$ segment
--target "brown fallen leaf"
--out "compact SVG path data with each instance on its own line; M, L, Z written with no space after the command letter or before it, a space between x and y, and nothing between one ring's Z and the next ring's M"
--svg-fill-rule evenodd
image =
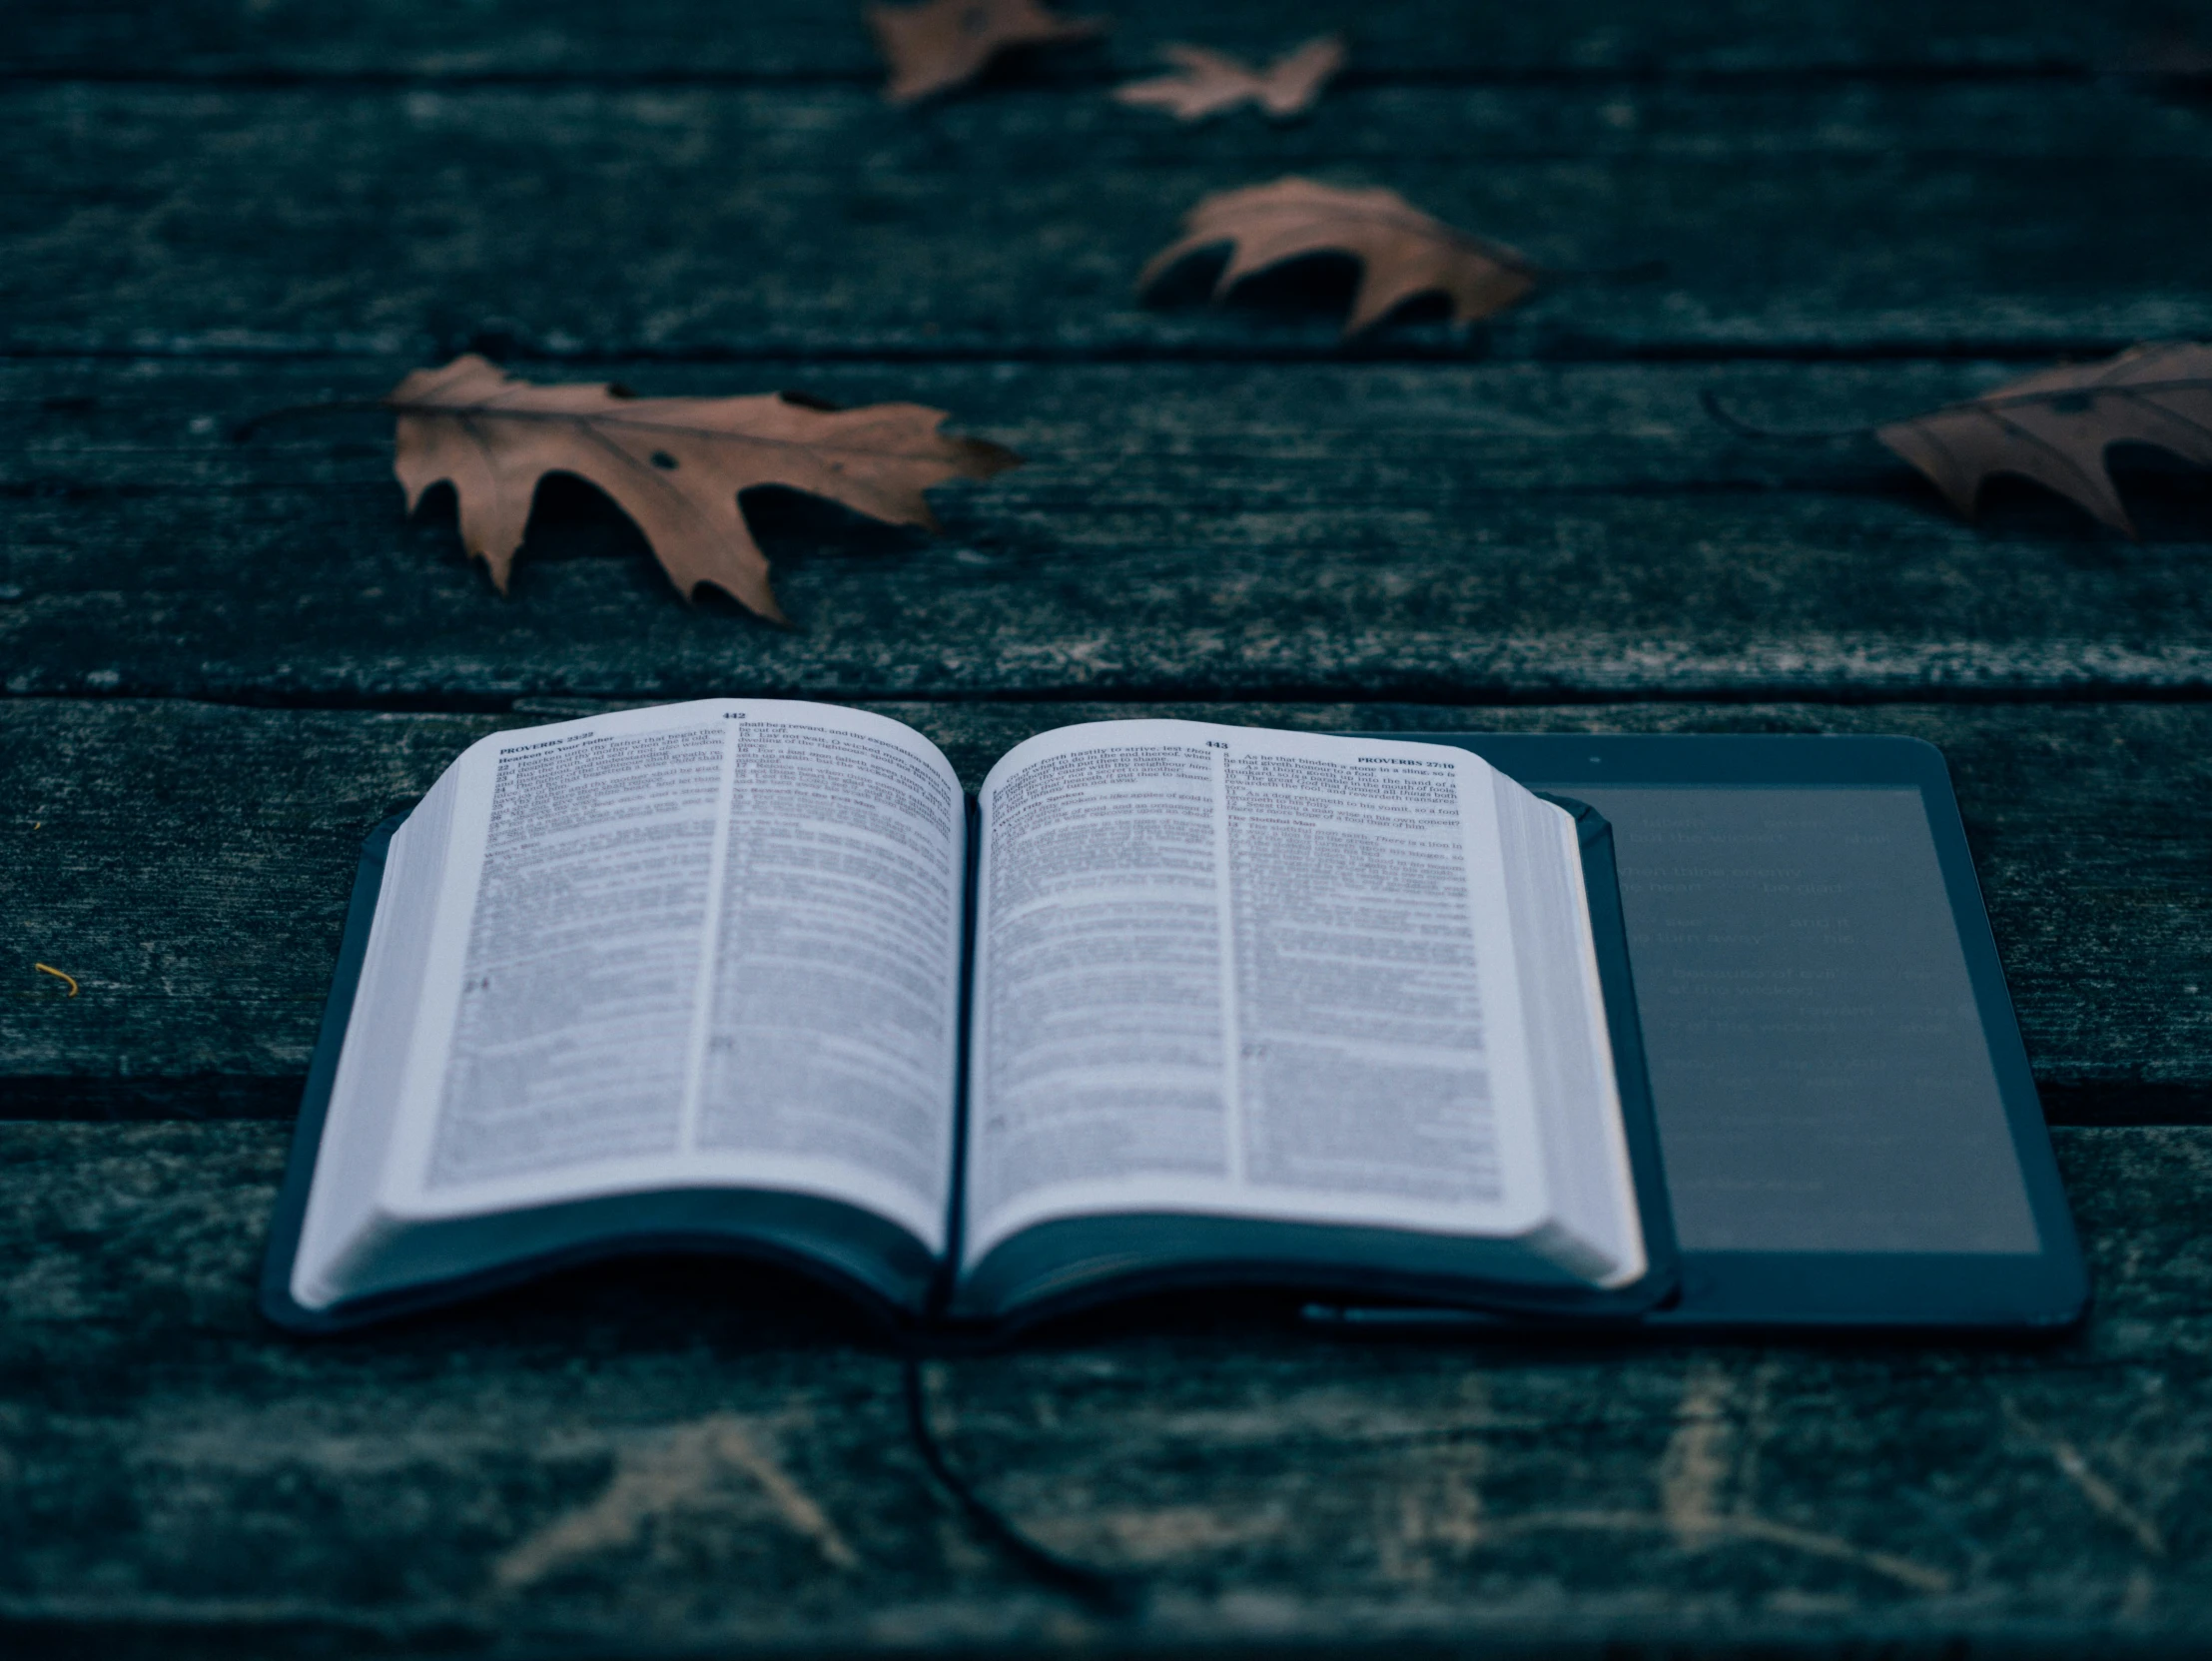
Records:
M1243 278L1294 259L1323 252L1344 252L1360 260L1363 269L1343 333L1348 337L1372 326L1406 300L1435 291L1448 296L1454 323L1468 323L1511 306L1534 288L1539 270L1517 252L1456 230L1416 209L1390 189L1340 189L1293 176L1266 185L1208 195L1185 216L1183 237L1150 259L1138 278L1140 294L1181 261L1226 242L1233 250L1213 288L1216 300Z
M1118 86L1111 94L1116 101L1133 106L1163 108L1187 124L1226 112L1247 103L1257 103L1270 117L1287 118L1310 110L1326 83L1342 65L1347 51L1341 37L1329 35L1312 39L1279 58L1264 71L1256 71L1237 58L1199 46L1173 43L1160 53L1182 72Z
M1991 473L2022 474L2066 496L2112 527L2136 534L2104 462L2108 446L2125 441L2154 445L2200 465L2212 466L2212 344L2141 345L2104 362L2046 370L1999 387L1979 398L1874 429L1875 438L1928 477L1962 515L1972 516L1981 484Z
M891 73L883 94L891 104L905 105L958 86L976 76L1002 49L1062 43L1093 37L1106 28L1103 19L1059 17L1039 0L926 0L922 4L898 6L871 3L864 14Z
M642 400L605 384L536 385L515 379L480 357L470 355L405 377L383 401L397 415L395 469L411 511L432 484L450 481L457 491L460 531L469 555L483 559L503 593L538 483L549 472L572 473L602 488L638 525L667 574L688 600L702 584L719 587L759 615L784 620L770 587L768 563L749 531L737 493L753 486L780 484L828 498L882 521L938 528L923 490L956 476L984 477L1021 463L1012 451L982 440L941 434L945 412L901 403L842 410L786 395Z

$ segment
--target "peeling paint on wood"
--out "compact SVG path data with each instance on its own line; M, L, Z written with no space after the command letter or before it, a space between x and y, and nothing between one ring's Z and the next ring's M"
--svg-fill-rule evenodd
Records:
M360 839L377 820L424 790L465 745L500 727L587 711L594 705L556 702L504 717L236 709L180 702L0 700L0 799L17 806L0 828L0 892L29 957L67 962L84 989L74 1001L27 970L0 1004L0 1111L37 1115L291 1113L318 1027ZM1032 733L1080 720L1163 713L1311 729L1889 732L1924 737L1946 751L2017 1009L2049 1108L2059 1119L2212 1120L2212 710L2201 704L1413 706L1382 704L1161 705L951 701L872 704L940 742L972 787L998 756Z
M2212 105L2141 62L2178 15L2160 0L1804 0L1367 8L1346 76L1304 125L1176 131L1104 95L1197 25L1166 0L1115 0L1112 34L918 113L885 111L859 17L799 0L423 5L19 0L0 60L0 932L80 984L0 969L0 1645L11 1655L1123 1651L1939 1654L2212 1648L2207 1192L2212 1179L2211 480L2136 455L2123 468L2138 544L2025 487L1996 488L1971 526L1871 447L1750 444L1705 417L1700 392L1780 428L1875 422L1966 396L2055 356L2212 331ZM977 1539L905 1442L896 1366L840 1304L775 1274L670 1258L609 1265L359 1338L302 1345L261 1325L250 1293L286 1126L298 1093L360 834L485 731L631 700L729 692L873 699L938 738L969 780L1023 735L1082 717L1174 712L1315 728L1908 731L1945 748L2047 1108L2059 1154L2099 1283L2089 1325L2052 1345L1343 1343L1251 1299L1163 1302L929 1371L931 1411L961 1467L1038 1539L1136 1577L1140 1611L1117 1626L1061 1603ZM579 489L542 496L509 602L460 558L449 517L401 518L383 426L355 416L227 437L258 410L368 393L467 345L673 396L798 388L849 403L915 398L1032 458L985 489L939 492L948 534L927 542L772 495L751 504L796 629L675 602L627 522ZM1218 309L1127 287L1191 200L1288 171L1372 185L1582 273L1464 341L1416 316L1345 355L1326 271ZM1344 20L1321 0L1223 0L1201 38L1254 58Z
M11 490L11 598L0 604L0 678L13 693L497 708L515 696L674 697L732 691L861 697L1095 696L1211 699L1874 698L2199 693L2212 684L2212 474L2130 465L2122 484L2145 539L2132 544L2046 492L2000 485L1977 524L1962 523L1915 474L1876 448L1752 445L1723 431L1698 405L1709 387L1751 416L1786 426L1883 418L1965 396L2009 372L2002 365L1650 367L1122 366L593 368L655 395L799 386L844 403L920 398L1031 459L988 483L941 488L942 539L878 525L783 492L748 498L794 629L772 629L723 602L684 605L626 519L580 485L544 491L507 599L462 555L448 503L408 521L390 474L388 420L359 415L308 422L239 446L222 434L258 408L382 391L404 362L335 366L31 364L0 371L1 487ZM95 408L62 420L37 414L46 398L84 395Z
M1345 1342L1304 1332L1276 1305L1248 1298L1178 1300L1058 1330L1016 1352L933 1366L934 1412L953 1455L1012 1516L1051 1544L1138 1576L1143 1607L1127 1627L1097 1627L962 1538L902 1436L897 1360L801 1283L724 1264L658 1258L606 1265L353 1339L301 1343L262 1325L251 1301L260 1230L284 1156L282 1126L0 1126L0 1450L12 1500L0 1517L0 1631L99 1615L182 1641L221 1621L261 1649L301 1648L294 1629L471 1633L478 1642L739 1647L1003 1641L1532 1640L1659 1629L1697 1643L1828 1643L1906 1631L1990 1644L2023 1632L2212 1641L2212 1533L2200 1525L2212 1452L2202 1374L2212 1350L2212 1252L2198 1231L2212 1129L2061 1130L2055 1140L2097 1281L2096 1309L2081 1332L2037 1347L1843 1343Z

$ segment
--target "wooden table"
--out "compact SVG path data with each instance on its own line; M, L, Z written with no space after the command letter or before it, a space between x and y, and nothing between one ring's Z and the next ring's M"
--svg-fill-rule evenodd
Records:
M0 590L0 1643L10 1654L1089 1647L1595 1648L2212 1644L2212 477L2136 456L2123 470L2138 542L2025 485L1993 487L1975 525L1873 445L1749 442L1700 413L1705 389L1771 425L1830 427L1916 413L2061 357L2212 333L2212 100L2206 83L2123 72L2175 15L2212 48L2204 9L2023 0L1492 4L1113 0L1114 33L911 113L885 108L867 35L844 3L14 0L0 26L0 506L8 560ZM251 1282L363 833L484 732L622 702L730 692L855 699L921 726L971 779L1021 735L1084 717L1161 712L1319 728L1909 732L1946 751L2098 1290L2087 1328L2055 1346L1340 1343L1234 1306L1178 1306L927 1375L939 1429L980 1487L1038 1538L1139 1578L1140 1611L1102 1623L974 1537L902 1436L896 1360L803 1288L683 1262L603 1269L346 1342L295 1343L260 1322ZM462 559L449 501L406 519L374 416L330 416L234 443L231 424L270 407L367 396L470 346L535 379L619 379L650 395L803 389L844 402L912 398L1029 456L1021 471L941 491L943 537L890 530L792 496L754 504L793 628L678 599L622 517L581 488L547 488L509 599ZM1199 194L1296 172L1377 185L1575 273L1464 341L1418 316L1340 348L1324 274L1239 306L1138 305L1130 278ZM1103 96L1175 37L1261 54L1346 23L1353 69L1303 125L1239 116L1190 131Z

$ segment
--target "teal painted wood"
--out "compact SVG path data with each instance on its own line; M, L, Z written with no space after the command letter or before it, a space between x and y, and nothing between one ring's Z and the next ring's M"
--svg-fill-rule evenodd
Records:
M1167 0L1113 0L1112 5L1060 7L1069 14L1106 13L1114 26L1102 44L1026 66L1027 75L1071 80L1149 68L1156 44L1185 37L1256 55L1328 28L1350 31L1356 70L1388 75L1491 77L1686 74L1730 76L1785 72L2082 73L2125 62L2185 12L2164 0L2119 0L2089 8L2057 0L1956 0L1934 11L1895 0L1724 0L1704 6L1653 6L1633 0L1576 0L1540 7L1444 0L1349 9L1331 0L1218 0L1199 11ZM491 0L463 7L426 7L394 0L335 8L188 0L154 9L120 0L20 0L0 52L0 71L17 75L166 78L402 76L427 79L644 76L875 80L879 67L856 6L763 0L704 13L684 0L637 0L615 12L580 0Z
M1655 269L1639 280L1562 280L1481 330L1473 350L1503 357L2048 353L2212 333L2212 102L2160 96L2125 78L1837 82L1353 86L1282 130L1239 119L1191 131L1106 100L1102 89L1011 91L915 112L893 111L858 84L691 87L0 83L0 111L17 163L0 182L0 346L12 352L433 353L474 338L532 354L1334 357L1343 302L1211 310L1189 293L1139 305L1134 277L1202 194L1297 173L1398 190L1423 209L1567 273ZM1380 350L1459 360L1472 349L1441 326L1406 323L1374 336Z
M0 800L8 804L0 862L0 909L15 937L0 1007L0 1095L19 1116L291 1114L318 1027L360 836L424 788L464 745L495 729L593 707L536 702L506 716L249 710L185 702L0 700ZM1892 732L1928 738L1948 756L2003 961L2048 1110L2057 1119L2212 1120L2212 710L2199 703L1854 706L1606 704L1578 707L1227 704L1193 706L967 700L876 705L937 739L972 786L1001 753L1032 733L1078 720L1161 713L1319 729ZM78 977L80 996L28 967L36 958Z
M0 511L11 528L0 614L0 683L17 695L136 694L478 707L525 695L669 697L737 689L805 695L1478 699L2199 694L2212 677L2212 474L2152 465L2127 474L2144 539L2131 543L2045 491L1999 483L1979 524L1961 522L1914 473L1870 442L1831 449L1744 442L1700 410L1710 387L1752 417L1791 427L1887 419L1966 396L2014 372L2005 365L1737 366L592 365L571 372L662 394L808 389L846 403L915 398L1026 453L1030 464L980 485L940 490L943 537L877 526L791 496L755 504L792 630L773 629L721 603L684 606L620 515L581 489L548 492L507 599L462 558L448 501L409 523L389 471L389 422L364 414L290 423L241 446L226 435L240 417L277 405L381 394L408 365L405 359L331 364L34 362L0 370Z
M0 1627L12 1651L131 1640L164 1653L489 1647L494 1653L911 1649L1184 1646L1272 1654L1288 1639L1391 1654L1412 1640L1580 1651L1608 1640L1738 1654L1757 1643L1835 1655L1882 1644L1992 1650L2212 1642L2212 1534L2204 1527L2212 1258L2199 1229L2212 1130L2061 1131L2055 1140L2099 1289L2088 1327L2050 1348L1779 1344L1348 1344L1305 1334L1250 1299L1164 1306L993 1357L931 1367L928 1396L942 1436L995 1501L1043 1540L1136 1576L1142 1601L1127 1624L1104 1626L1018 1578L965 1534L901 1437L895 1360L861 1341L834 1303L761 1273L680 1261L610 1266L352 1340L299 1343L262 1324L252 1305L254 1255L282 1158L283 1126L0 1126L0 1246L10 1318L0 1329L0 1432L11 1502L0 1514Z
M2172 14L2157 0L1642 4L1403 4L1356 15L1352 71L1307 123L1180 129L1104 97L1172 37L1259 53L1345 19L1330 5L1113 0L1114 33L917 113L884 110L856 5L278 5L19 2L0 47L0 1644L12 1654L974 1650L978 1645L1276 1654L1291 1637L1360 1653L2198 1651L2212 1643L2205 1447L2208 1128L2060 1130L2059 1153L2100 1286L2091 1324L2056 1347L1338 1345L1242 1304L1159 1307L929 1377L940 1431L993 1498L1046 1542L1141 1577L1135 1621L1102 1630L978 1547L902 1439L894 1363L803 1287L692 1263L614 1266L345 1344L296 1346L253 1316L252 1275L286 1126L55 1121L289 1115L316 1026L358 837L483 732L631 698L732 691L868 697L939 738L970 780L1022 735L1076 718L1173 711L1311 727L1913 732L1946 750L2047 1110L2058 1121L2212 1121L2210 477L2128 462L2140 544L2009 485L1969 527L1878 450L1747 444L1706 420L1699 391L1782 427L1874 421L1965 396L2056 354L2212 331L2212 110L2195 85L2129 71ZM578 490L547 493L508 601L460 559L448 514L404 521L374 418L286 426L238 447L228 425L270 406L367 394L468 343L546 378L612 376L667 395L801 387L849 402L915 397L1032 456L1022 471L943 493L938 540L775 499L758 517L795 630L676 600L620 516ZM1344 353L1326 274L1223 311L1126 287L1190 199L1292 170L1397 187L1427 208L1570 269L1665 263L1639 282L1564 282L1465 341L1413 318Z

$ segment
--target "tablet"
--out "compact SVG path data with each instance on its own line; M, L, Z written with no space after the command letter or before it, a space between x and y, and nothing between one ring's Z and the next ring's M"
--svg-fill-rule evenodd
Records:
M1814 1326L2047 1329L2072 1323L2086 1307L2087 1277L1941 754L1905 737L1397 734L1472 749L1527 786L1589 802L1611 822L1633 975L1683 1275L1679 1302L1642 1319L1674 1327ZM1382 1326L1445 1319L1444 1311L1331 1310L1334 1319Z

